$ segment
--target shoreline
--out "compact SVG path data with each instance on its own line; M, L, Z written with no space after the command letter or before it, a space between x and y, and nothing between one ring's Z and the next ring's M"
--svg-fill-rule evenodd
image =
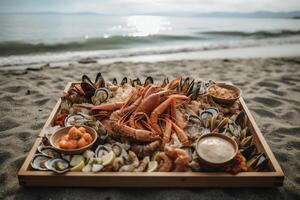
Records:
M21 70L30 69L37 70L41 69L45 67L54 68L60 67L65 68L72 67L78 65L87 65L87 66L96 62L99 64L111 64L115 62L131 62L135 63L140 62L147 62L149 63L165 61L192 60L199 60L222 59L235 59L266 58L270 58L293 57L300 56L300 43L298 44L269 45L267 46L259 46L236 48L232 48L224 49L199 51L183 52L163 54L132 56L112 58L96 59L91 58L87 56L81 60L90 59L91 63L81 64L77 62L80 60L73 61L47 62L34 64L5 66L0 67L0 71L6 71Z

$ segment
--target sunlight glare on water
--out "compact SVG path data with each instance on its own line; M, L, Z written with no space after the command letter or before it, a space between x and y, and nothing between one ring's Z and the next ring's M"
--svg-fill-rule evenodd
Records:
M147 36L151 35L158 34L162 31L169 30L171 30L171 26L170 22L166 17L154 16L129 16L127 20L127 26L130 28L131 32L129 35L134 37L143 36Z

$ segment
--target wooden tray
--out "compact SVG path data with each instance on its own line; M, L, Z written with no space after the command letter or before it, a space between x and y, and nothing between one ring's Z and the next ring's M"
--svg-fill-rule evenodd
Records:
M145 172L103 172L95 173L69 172L61 176L49 171L39 171L31 170L30 163L45 132L45 128L49 126L53 121L55 115L59 109L62 100L59 99L45 124L27 157L18 173L19 184L26 186L52 186L61 187L65 186L86 187L267 187L282 186L284 178L283 172L281 168L264 138L246 105L242 97L239 99L244 110L248 116L253 135L258 151L265 152L270 161L270 172L241 172L236 175L232 175L228 173L220 172L213 173L211 172L153 172L149 173ZM64 91L67 92L72 84L73 83L68 83Z

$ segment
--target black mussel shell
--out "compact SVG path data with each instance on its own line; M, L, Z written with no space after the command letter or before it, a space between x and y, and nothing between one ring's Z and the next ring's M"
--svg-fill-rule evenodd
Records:
M128 78L126 77L124 77L121 82L121 85L123 85L127 83L128 83Z
M166 86L167 86L167 85L169 82L169 80L167 76L163 81L162 85L161 86L162 88Z
M268 165L268 160L265 154L264 153L260 153L255 155L248 161L247 162L247 167L252 171L264 171Z
M94 84L91 80L87 75L83 75L82 78L82 82L85 83L90 84L93 88L94 86Z
M96 77L94 86L96 87L94 88L100 88L105 87L105 83L104 78L103 78L101 73L99 72Z
M146 86L150 84L153 84L154 82L152 77L150 76L146 78L145 81L144 86Z
M112 84L117 85L118 83L116 78L115 78L112 80Z
M191 100L196 100L199 94L200 89L201 85L198 85L193 87L194 88L191 93Z
M192 80L192 81L189 85L188 89L186 93L187 96L190 96L193 92L194 84L194 80Z
M240 149L241 154L247 159L245 160L249 160L251 156L252 156L256 149L256 147L253 143L253 145L251 145L245 148Z
M179 91L183 93L183 94L187 94L189 87L190 83L190 79L188 76L182 83L183 78L182 80L181 78Z
M245 117L247 117L244 111L241 111L237 116L235 120L235 123L241 127L241 128L245 128L243 127L247 124L246 123L247 118Z
M89 100L90 100L92 96L93 96L95 92L95 88L93 87L89 84L85 82L82 82L81 85L81 87L85 94L85 98Z
M132 81L132 86L135 87L137 85L142 85L142 84L139 78L135 79Z

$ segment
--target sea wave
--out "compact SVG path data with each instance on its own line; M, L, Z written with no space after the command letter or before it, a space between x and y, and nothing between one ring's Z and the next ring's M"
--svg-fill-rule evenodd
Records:
M197 34L202 35L207 35L224 36L232 36L247 37L260 38L279 37L284 37L291 36L300 35L300 30L273 30L269 31L256 31L252 32L234 31L213 31L197 32Z
M172 41L189 41L205 39L198 36L192 36L170 35L152 35L150 36L141 37L125 36L115 36L104 38L92 38L84 40L85 41L75 42L75 41L59 43L42 43L22 42L16 41L0 42L0 56L27 54L46 52L52 52L75 51L98 50L117 49L121 49L140 44L150 44L167 42Z
M104 37L98 38L91 38L79 41L74 40L74 41L51 43L44 43L16 41L12 41L0 42L0 57L2 56L43 53L48 52L52 53L56 52L79 51L94 51L99 50L122 49L141 47L147 47L155 45L165 46L170 44L179 42L184 43L204 42L208 41L213 43L214 40L225 39L232 39L232 37L239 37L236 39L264 39L270 38L300 36L300 30L276 30L272 31L258 31L254 32L232 31L211 31L195 32L194 34L184 35L152 35L140 37L135 37L126 35L124 36L118 35L105 38Z

